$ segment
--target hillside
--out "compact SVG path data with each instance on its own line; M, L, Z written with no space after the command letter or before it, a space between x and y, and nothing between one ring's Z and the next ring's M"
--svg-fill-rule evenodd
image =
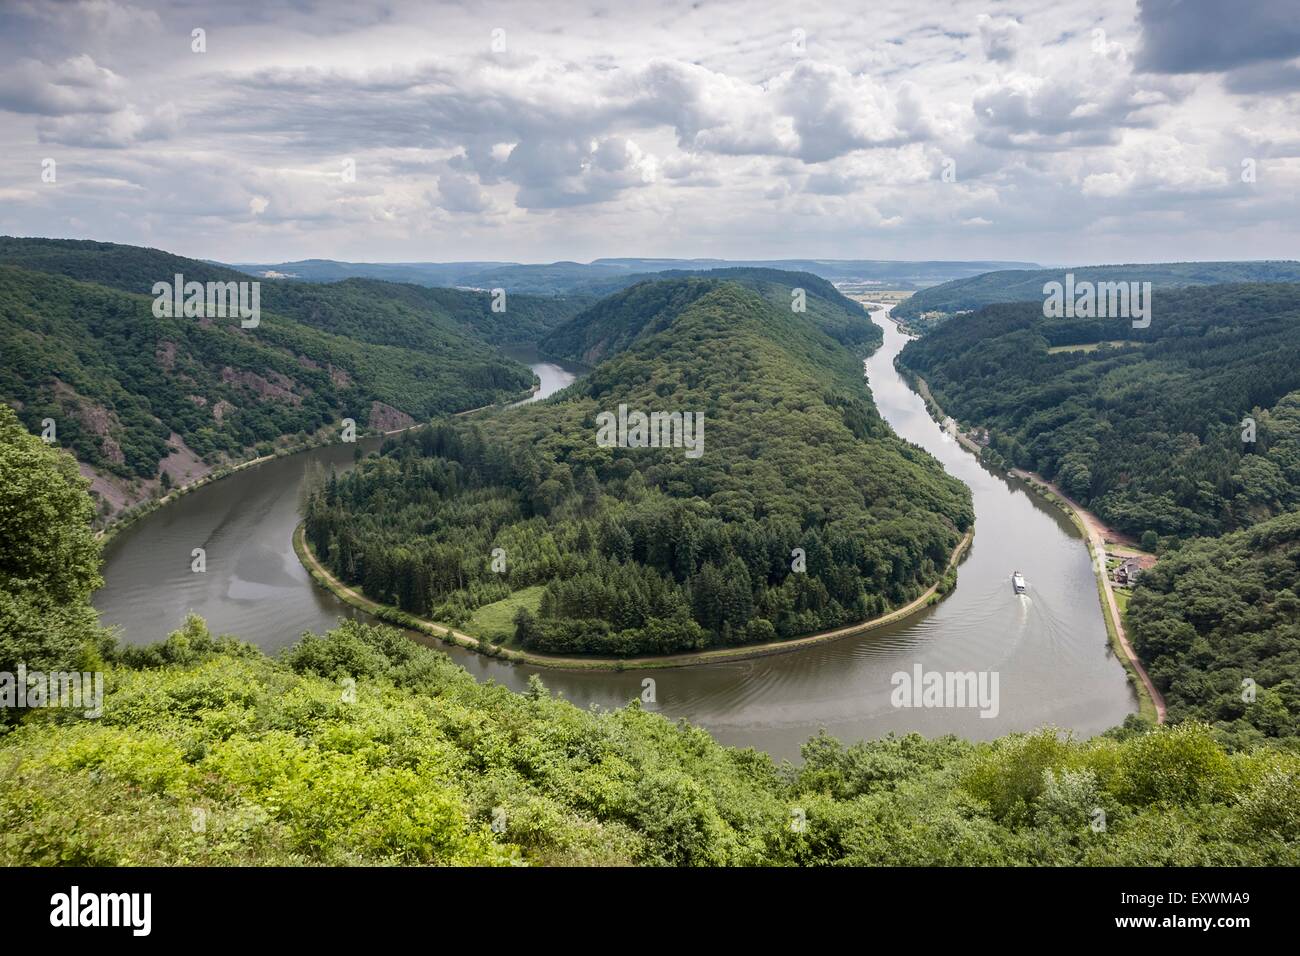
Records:
M315 492L306 511L307 534L315 552L339 575L382 603L458 625L486 604L526 611L510 639L531 650L612 654L660 653L789 637L868 618L913 599L942 576L956 542L972 522L969 492L927 455L895 438L872 405L862 378L861 358L878 332L863 311L842 311L829 299L801 314L790 311L791 286L772 287L772 300L738 281L681 278L637 286L558 331L565 341L596 344L608 358L579 383L539 405L491 413L480 422L453 422L387 445L385 453ZM597 415L620 407L704 415L706 426L698 457L681 448L600 447L596 440ZM505 549L508 570L497 574L489 568L493 548ZM794 548L806 552L806 571L792 569ZM822 330L823 326L859 343L851 349Z
M310 326L366 342L418 349L454 358L466 349L466 337L497 345L533 344L546 332L591 303L585 298L507 294L504 312L493 312L491 293L444 288L429 288L402 280L397 272L389 282L386 275L375 278L337 276L341 280L325 283L276 279L261 282L261 307ZM24 239L0 236L0 263L95 283L128 292L150 294L155 281L169 281L179 272L188 281L248 281L249 274L213 263L176 256L160 250L83 240Z
M596 259L589 263L567 261L526 264L507 262L397 263L359 263L317 260L276 263L241 263L234 267L253 274L288 276L311 281L335 281L347 278L364 277L431 286L457 286L479 289L504 288L517 293L554 294L607 295L636 282L674 272L700 272L734 268L803 272L834 281L853 281L883 288L913 289L1002 269L1035 267L1033 263L993 261L914 261L822 259L764 260L692 259L624 257Z
M554 330L542 340L540 348L546 353L592 365L626 348L638 338L665 330L686 307L724 282L736 283L760 295L778 309L790 310L793 288L803 289L806 319L815 327L845 345L871 351L882 342L879 327L864 321L862 307L841 295L830 283L815 276L767 269L723 269L703 273L669 272L657 279L646 280L602 300Z
M1174 720L1196 719L1212 723L1222 736L1238 746L1269 742L1300 752L1300 537L1300 512L1295 511L1219 538L1200 538L1167 555L1144 577L1129 606L1129 619L1135 646L1165 697Z
M518 395L532 383L530 370L506 358L483 339L493 334L486 318L448 310L440 320L405 300L407 287L343 283L337 286L263 284L261 321L255 328L242 328L238 318L158 318L153 313L152 285L179 272L189 281L223 281L248 277L157 251L95 243L0 240L0 399L16 408L26 427L39 434L46 418L55 421L57 443L71 449L95 480L104 516L168 488L198 478L223 465L311 435L348 417L361 427L392 428L435 415L486 405ZM566 313L534 313L553 323ZM417 289L417 301L438 291Z
M991 450L1007 462L1043 474L1115 527L1139 536L1148 531L1163 537L1215 534L1245 526L1300 505L1300 340L1300 285L1222 285L1165 291L1158 299L1150 328L1135 329L1124 319L1084 320L1046 319L1035 304L994 305L906 345L899 363L922 376L945 411L961 422L992 430ZM1242 441L1247 416L1256 420L1255 441Z
M1300 282L1300 261L1249 261L1244 262L1198 262L1112 265L1030 270L1002 270L953 280L921 290L897 306L893 314L898 318L914 322L929 313L940 313L940 318L957 312L972 311L990 304L1017 302L1043 302L1043 285L1049 282L1064 282L1065 273L1073 273L1076 282L1132 281L1151 282L1154 290L1207 284ZM923 331L934 325L932 321L918 326Z
M271 301L278 303L283 311L304 321L359 340L401 344L436 353L460 342L468 334L495 346L532 345L592 302L588 297L505 294L504 311L492 311L492 294L367 279L350 279L324 285L276 282L269 291Z
M805 743L801 767L778 766L759 751L722 748L704 732L633 705L614 711L583 710L551 696L537 680L523 696L475 679L440 653L418 646L398 630L349 621L323 636L308 635L277 662L230 637L213 637L194 615L161 645L125 648L98 628L87 600L99 582L99 549L87 526L91 505L70 457L24 431L9 407L0 409L0 670L12 672L21 661L50 670L98 670L106 683L94 720L73 707L0 709L0 864L7 865L774 865L1297 865L1300 856L1300 757L1261 748L1227 753L1201 724L1147 731L1133 726L1081 743L1050 729L984 743L909 735L845 746L822 733Z
M845 746L823 734L807 741L799 770L783 769L759 751L722 748L703 731L633 706L597 714L552 697L539 682L527 696L476 681L441 654L416 646L397 630L348 622L324 637L308 637L279 662L229 640L214 641L194 618L162 646L116 654L100 721L41 710L0 742L0 865L354 865L713 866L1296 865L1300 860L1300 764L1294 756L1264 752L1227 754L1198 726L1075 742L1048 731L980 743L906 735ZM1095 830L1098 808L1107 826Z
M1300 285L1196 286L1162 293L1149 328L1134 330L1126 320L1048 320L1034 304L993 305L906 345L899 364L926 379L940 407L964 425L989 428L988 460L1038 471L1113 527L1137 536L1161 558L1134 590L1127 614L1134 644L1168 703L1170 719L1212 721L1221 740L1237 746L1265 741L1295 748L1300 731L1300 636L1295 623L1300 554L1296 540L1300 482ZM1244 702L1241 681L1249 676L1258 686L1258 701Z

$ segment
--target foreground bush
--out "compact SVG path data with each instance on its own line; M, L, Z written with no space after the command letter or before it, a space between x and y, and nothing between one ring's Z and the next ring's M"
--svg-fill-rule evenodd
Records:
M823 733L805 744L803 767L779 766L763 753L722 747L704 732L638 708L595 714L549 696L537 681L526 695L478 683L443 654L415 645L393 628L347 622L325 636L307 636L279 662L244 644L210 636L195 616L160 646L116 651L101 720L57 710L35 711L0 741L0 862L6 865L447 864L451 865L1126 864L1300 864L1300 758L1268 749L1228 754L1199 723L1152 732L1130 730L1082 743L1047 730L981 744L908 735L845 747Z

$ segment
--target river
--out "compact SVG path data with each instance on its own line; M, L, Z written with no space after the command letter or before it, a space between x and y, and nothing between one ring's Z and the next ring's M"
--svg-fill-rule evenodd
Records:
M802 651L738 662L647 672L541 672L545 685L579 706L617 707L641 695L645 678L655 680L655 710L705 727L726 744L759 748L779 758L797 759L800 744L823 727L846 742L912 730L982 739L1051 724L1087 737L1115 725L1137 708L1136 697L1108 643L1087 548L1069 520L1020 485L985 467L935 423L892 365L907 339L881 311L871 316L884 329L884 344L865 364L876 407L900 436L926 449L972 490L977 521L974 543L959 571L958 587L941 602L895 624ZM122 639L135 644L161 640L191 609L206 618L212 631L239 636L275 654L307 631L321 632L356 611L313 584L291 549L300 487L311 461L342 469L352 465L353 447L330 445L249 468L181 498L120 532L105 549L104 586L93 599L105 623L120 627ZM895 708L891 702L893 673L983 671L997 673L998 715L984 718L976 708ZM475 676L522 691L535 668L503 662L413 634L414 638L443 650ZM542 379L537 401L567 385L585 370L516 351ZM1025 572L1029 593L1016 596L1009 582L1013 569ZM191 550L205 548L207 571L191 572ZM358 442L365 451L378 446L378 438Z

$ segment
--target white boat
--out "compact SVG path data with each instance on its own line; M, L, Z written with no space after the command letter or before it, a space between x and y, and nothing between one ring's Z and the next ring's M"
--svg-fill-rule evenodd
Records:
M1026 593L1027 588L1024 577L1019 571L1014 571L1012 577L1013 588L1016 594Z

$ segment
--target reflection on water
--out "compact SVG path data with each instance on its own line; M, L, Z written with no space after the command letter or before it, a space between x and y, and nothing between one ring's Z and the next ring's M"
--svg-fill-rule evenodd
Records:
M880 313L874 315L886 334L883 347L866 362L867 379L882 414L899 435L925 448L972 489L977 519L975 539L952 595L904 621L839 642L755 660L655 672L659 712L705 726L725 743L761 748L780 758L796 758L800 743L822 727L848 741L913 730L929 735L948 733L982 739L1050 723L1090 735L1118 723L1137 706L1120 665L1110 652L1087 551L1069 521L1016 483L986 469L930 419L920 398L908 388L891 364L907 339ZM203 615L215 631L237 635L274 653L295 641L304 630L320 631L355 611L312 584L290 547L299 489L309 461L344 469L352 463L352 448L334 445L272 462L229 477L161 509L120 534L106 550L105 587L94 599L107 623L122 626L124 640L143 644L160 639L191 609ZM973 709L896 709L890 704L891 675L919 664L927 671L998 670L1001 699L997 718L984 719ZM620 706L640 695L643 672L583 673L544 671L546 685L578 705ZM442 647L475 677L523 690L533 669ZM521 353L543 381L537 400L565 386L585 370ZM1014 568L1031 568L1030 594L1015 595L1009 579ZM191 548L207 548L207 573L189 571Z
M537 391L529 397L513 404L522 405L538 401L555 393L589 371L588 367L577 363L561 362L554 360L542 358L534 348L524 347L515 347L502 350L504 354L518 362L528 365L539 379L540 385Z

